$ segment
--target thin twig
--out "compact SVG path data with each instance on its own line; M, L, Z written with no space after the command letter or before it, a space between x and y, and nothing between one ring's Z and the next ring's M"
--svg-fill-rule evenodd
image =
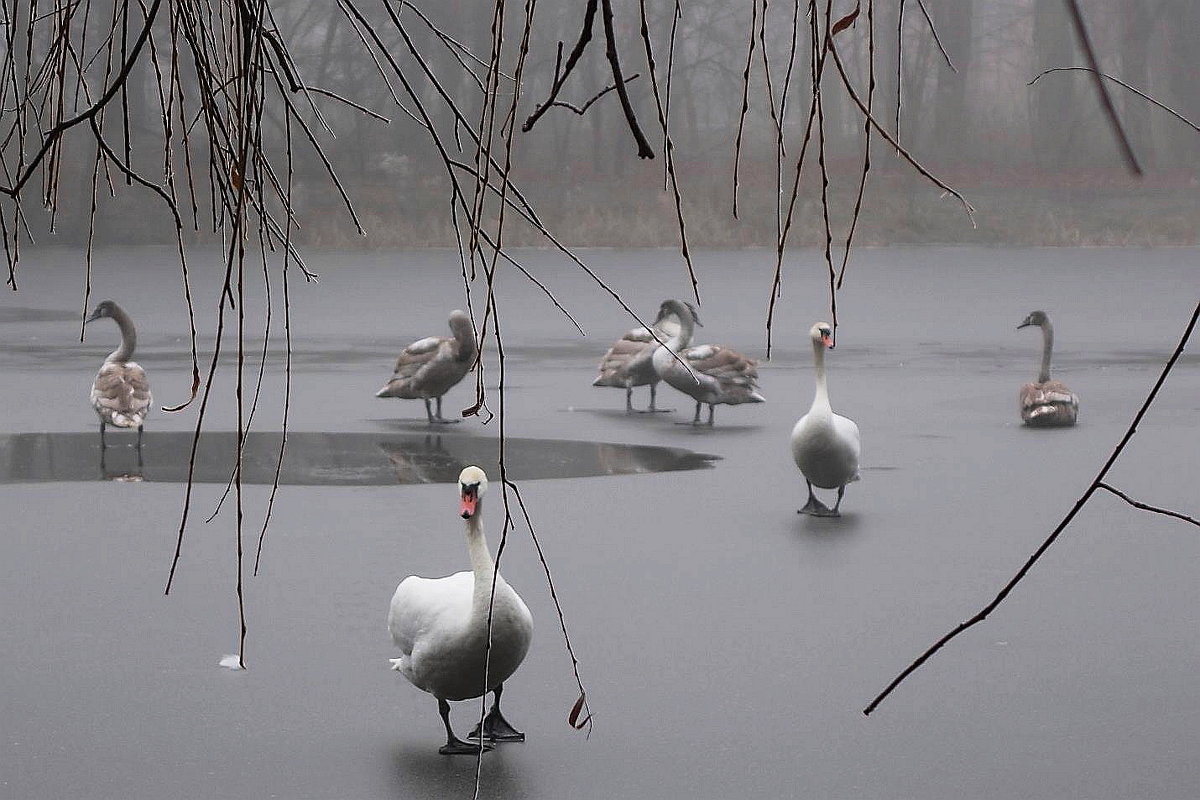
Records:
M565 108L581 116L584 115L589 107L606 94L615 90L617 85L613 84L606 87L589 99L581 106L577 106L569 102L560 100L555 100L551 105ZM638 72L633 75L624 79L627 84L641 76Z
M957 70L950 56L946 50L942 42L929 12L925 4L924 0L917 0L920 9L925 19L936 45L950 70L957 74Z
M1098 488L1105 490L1118 497L1130 505L1138 509L1167 516L1200 526L1200 521L1190 516L1171 510L1148 504L1138 501L1107 483L1098 482Z
M1107 73L1099 73L1103 78L1117 84L1130 91L1173 116L1196 132L1200 132L1200 126L1185 117L1177 111L1131 85ZM1094 70L1088 67L1059 67L1045 70L1029 81L1027 85L1031 86L1037 82L1043 77L1052 73L1078 71L1094 74Z

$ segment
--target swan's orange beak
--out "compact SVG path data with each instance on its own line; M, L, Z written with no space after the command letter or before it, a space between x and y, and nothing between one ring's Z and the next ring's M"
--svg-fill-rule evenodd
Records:
M835 347L834 341L830 335L826 334L822 334L822 342L825 347L831 349Z
M460 512L463 519L469 519L473 517L476 512L478 500L478 490L476 486L466 487L462 487L461 502L461 508Z

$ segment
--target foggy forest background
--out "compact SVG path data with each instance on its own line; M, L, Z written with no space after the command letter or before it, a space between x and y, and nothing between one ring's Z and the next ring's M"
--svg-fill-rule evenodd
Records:
M1196 166L1200 139L1187 125L1125 88L1110 84L1118 113L1147 174L1139 180L1128 175L1086 72L1056 72L1029 83L1045 70L1085 64L1062 3L1031 0L926 0L945 57L917 3L875 3L876 114L920 162L966 196L978 211L974 228L953 202L896 156L892 147L876 135L867 192L856 240L859 244L938 243L1080 245L1197 244ZM446 171L422 126L398 110L372 54L336 3L278 0L271 5L278 30L305 81L385 115L387 123L343 104L322 103L321 112L334 134L313 126L362 222L365 235L358 234L321 164L312 158L295 163L296 243L316 247L451 246L455 241ZM682 4L673 53L670 130L689 237L693 246L775 246L776 146L760 53L756 54L740 155L738 217L732 214L734 161L753 4L693 1ZM512 177L559 240L572 245L670 246L679 242L674 199L665 188L661 138L641 44L638 2L614 2L616 34L622 53L631 101L659 155L639 160L614 91L601 96L582 116L563 106L551 108L530 132L516 134ZM1193 120L1200 119L1200 90L1193 65L1200 34L1200 4L1179 0L1131 3L1123 0L1086 0L1081 4L1105 71ZM863 160L863 118L829 69L823 94L831 215L842 226L850 217ZM96 209L95 244L171 243L175 236L170 216L152 194L115 178ZM522 84L521 118L549 95L559 41L571 45L579 35L580 3L539 3ZM131 165L152 175L162 170L162 123L152 61L143 58L130 74L125 102ZM419 6L436 27L482 57L489 51L492 2L446 0ZM411 35L468 119L478 120L481 99L468 74L405 7ZM580 107L613 81L597 22L597 35L558 99ZM79 244L89 236L89 193L59 190L53 237L39 236L41 243ZM824 236L816 169L806 168L791 245L819 244ZM789 90L788 148L798 147L810 99L809 44L800 44ZM766 3L763 41L772 70L786 63L791 45L793 6ZM66 138L58 178L62 187L89 185L96 146L85 137ZM867 84L867 30L862 17L837 39L859 86ZM381 7L361 4L402 64L416 71ZM661 43L670 29L676 3L656 0L646 3L652 33ZM429 111L442 131L456 130L450 112L425 83ZM512 227L507 244L541 244L537 231ZM268 105L263 136L282 138L282 121ZM200 241L212 234L190 224L184 238ZM519 33L520 14L513 11L509 21Z

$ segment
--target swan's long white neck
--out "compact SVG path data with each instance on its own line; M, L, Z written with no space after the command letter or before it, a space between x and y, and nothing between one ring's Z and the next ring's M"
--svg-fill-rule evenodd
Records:
M1053 342L1053 329L1051 324L1048 319L1040 325L1043 336L1043 350L1041 366L1038 381L1040 383L1047 383L1050 379L1050 367Z
M823 340L813 339L813 352L815 372L815 392L812 406L809 413L831 413L831 409L827 387L825 363L825 346Z
M478 499L475 511L466 522L466 529L471 566L474 574L473 609L473 617L477 620L486 620L491 599L493 578L495 573L495 563L490 553L482 527L482 499Z
M109 362L124 362L129 360L132 356L136 347L136 331L131 318L123 309L117 307L113 309L112 318L120 329L122 340L120 347L114 351L105 359Z

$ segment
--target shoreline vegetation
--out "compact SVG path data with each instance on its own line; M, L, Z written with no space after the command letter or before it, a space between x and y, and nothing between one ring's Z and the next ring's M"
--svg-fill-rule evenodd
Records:
M924 245L1031 246L1200 246L1200 176L1189 171L1156 172L1136 181L1117 169L992 169L976 165L938 173L975 207L975 228L957 200L913 174L872 170L854 238L854 246ZM294 199L297 225L293 238L300 247L361 250L455 246L455 230L448 211L449 193L436 177L414 177L350 181L346 185L366 235L359 235L339 197L315 180L300 185ZM680 240L674 200L653 169L628 176L578 175L543 185L540 175L517 176L541 221L563 244L573 247L677 247ZM732 176L717 183L709 174L695 183L681 179L689 246L707 248L776 247L775 174L759 165L744 166L740 179L737 218L732 217ZM169 216L144 193L122 192L96 214L96 245L167 244L175 238ZM798 197L787 242L789 247L822 247L826 237L818 182L809 174ZM830 223L834 249L844 246L859 180L853 164L830 179ZM41 235L39 244L73 244L87 241L86 218L61 208L54 236ZM506 211L505 247L547 246L549 241L511 210ZM204 231L187 229L184 241L192 245L214 238ZM782 192L785 215L789 186Z

